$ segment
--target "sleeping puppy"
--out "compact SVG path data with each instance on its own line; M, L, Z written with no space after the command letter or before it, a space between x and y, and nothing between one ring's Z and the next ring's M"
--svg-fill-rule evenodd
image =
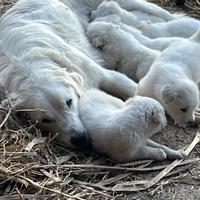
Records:
M182 158L185 156L182 150L175 151L163 145L158 144L147 138L161 130L166 124L166 120L164 110L160 103L153 99L146 97L137 96L124 102L99 90L90 90L82 95L79 102L79 110L82 121L88 132L92 142L92 144L97 152L106 154L113 159L120 162L126 162L141 159L162 160L167 158L171 159Z
M97 9L91 12L91 20L93 20L98 17L106 16L112 14L119 14L119 15L123 14L123 10L129 11L123 16L130 19L131 19L132 15L137 21L144 20L148 20L152 22L165 22L173 20L183 16L182 14L171 14L171 13L155 4L146 1L140 0L129 1L119 0L116 0L112 1L103 1L97 8Z
M140 43L151 49L161 51L168 47L168 46L174 42L177 42L185 38L177 37L166 37L154 38L150 38L144 35L141 31L136 28L132 26L130 26L124 23L123 24L120 16L115 14L111 14L104 17L99 17L94 20L89 26L95 26L94 24L98 22L102 22L111 23L118 25L123 31L125 31L130 34Z
M143 45L136 39L129 32L125 31L118 26L112 23L108 23L101 21L94 22L90 23L87 30L86 34L90 40L94 47L102 49L104 53L106 59L114 63L112 64L118 68L116 70L125 74L133 80L136 81L140 80L148 71L155 59L159 56L160 52L149 48Z
M196 19L189 17L184 17L174 18L174 20L169 21L162 23L164 22L156 23L152 23L150 17L150 20L144 20L140 21L131 13L125 8L125 9L117 3L112 1L110 2L106 2L100 5L97 9L97 10L92 13L92 18L95 19L99 17L102 17L115 14L116 15L120 16L122 23L123 23L136 28L140 30L143 34L151 38L168 37L189 37L197 31L200 25L200 21Z
M199 55L200 49L200 30L188 40L182 40L182 42L174 43L164 50L156 60L144 78L140 80L137 90L137 94L139 95L151 97L157 100L162 104L169 115L174 119L175 123L181 126L185 126L189 121L194 121L195 117L195 109L199 104L199 90L198 85L200 81L200 59Z

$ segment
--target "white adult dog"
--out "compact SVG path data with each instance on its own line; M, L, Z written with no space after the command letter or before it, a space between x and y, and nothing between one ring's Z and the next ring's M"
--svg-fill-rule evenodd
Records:
M134 160L143 159L162 160L168 158L170 159L183 158L185 154L182 150L175 151L163 145L161 145L149 139L151 135L156 133L162 129L166 124L164 109L159 102L151 98L137 96L124 102L99 90L91 90L82 95L79 102L79 107L81 118L91 138L92 144L97 152L106 154L115 160L122 162L126 162Z
M164 50L156 60L145 77L141 79L138 85L137 94L154 98L158 100L164 107L168 113L174 120L179 126L185 126L189 121L193 121L195 117L194 114L195 108L199 103L199 93L198 86L200 79L200 58L198 53L200 52L200 30L189 40L182 40L182 42L174 43Z
M113 65L117 67L112 69L114 69L125 74L135 81L140 80L148 71L150 67L154 61L159 55L160 51L153 50L143 45L132 35L129 32L125 31L118 26L114 24L101 21L95 21L90 23L87 30L86 34L90 40L93 45L97 48L101 48L105 55L105 57L114 63Z
M101 54L93 47L85 36L84 31L77 15L67 6L57 0L20 0L0 20L0 79L3 86L8 90L9 96L2 102L2 106L6 108L11 106L13 109L26 108L30 108L36 111L31 112L31 118L38 121L41 126L49 128L52 133L60 132L58 139L66 145L71 146L83 146L87 143L88 139L85 129L79 117L78 106L79 96L89 88L98 88L124 99L134 95L136 84L125 76L119 73L102 68L97 63L103 61Z
M151 38L166 37L189 37L197 31L200 25L200 21L190 17L180 17L176 19L162 23L152 23L148 20L140 21L131 13L126 10L128 9L123 9L119 4L113 1L109 2L102 3L97 10L92 13L92 18L94 19L96 18L114 14L120 16L122 23L135 27L140 30L145 35Z

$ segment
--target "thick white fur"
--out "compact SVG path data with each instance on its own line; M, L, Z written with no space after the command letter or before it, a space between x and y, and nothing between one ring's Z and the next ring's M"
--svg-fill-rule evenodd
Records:
M154 98L158 100L164 107L168 113L174 120L178 125L183 126L188 122L194 120L194 112L195 108L199 103L199 97L198 84L200 80L200 59L199 55L200 49L200 30L189 40L182 40L182 42L175 43L170 46L163 51L161 55L157 58L147 74L138 84L138 89L137 94L146 96Z
M124 6L113 1L109 2L106 2L101 4L98 8L93 14L92 17L95 18L102 17L113 14L120 16L122 23L135 27L140 30L145 35L151 38L166 37L189 37L197 31L200 25L200 21L190 17L183 17L175 19L174 20L163 23L152 23L148 20L140 21L132 14L125 9L121 8ZM121 2L123 0L120 0L120 4ZM122 7L119 6L121 5Z
M136 81L140 80L148 71L150 67L154 61L160 53L159 51L153 50L143 45L133 36L128 32L123 30L118 26L114 24L101 21L94 22L90 23L87 30L87 35L93 45L97 48L101 48L107 58L114 62L114 65L117 66L116 70L125 74L132 79Z
M79 96L89 88L99 88L113 95L115 95L123 99L133 96L135 92L136 84L124 75L101 67L96 63L101 63L103 59L102 55L92 46L84 34L84 30L78 18L84 15L82 12L79 17L75 11L74 4L70 1L65 0L65 5L57 0L21 0L2 17L0 21L0 79L3 86L8 90L9 94L8 98L2 102L2 107L8 107L11 102L12 109L25 108L31 108L37 110L31 113L32 120L38 120L41 125L48 128L54 133L59 132L59 139L66 145L71 146L72 137L76 146L83 145L87 140L87 135L85 130L79 117L78 106ZM93 1L93 5L98 3ZM88 18L85 18L85 24ZM75 10L79 13L79 10Z
M170 159L182 158L185 154L181 151L172 150L165 146L156 143L148 139L151 135L157 133L162 127L166 125L166 120L164 110L160 103L151 98L137 96L124 102L99 90L90 90L82 95L79 102L79 109L82 121L89 133L93 145L97 152L106 154L113 159L121 162L125 162L140 159L164 160L167 156Z

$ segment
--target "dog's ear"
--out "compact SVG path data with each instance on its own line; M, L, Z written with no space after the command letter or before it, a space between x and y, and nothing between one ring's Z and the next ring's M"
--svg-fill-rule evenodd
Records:
M169 85L166 85L162 88L161 93L162 98L166 104L171 103L176 99L177 95L177 94L173 87Z
M7 95L6 99L2 100L0 106L2 108L8 110L11 108L14 109L19 109L24 101L22 97L19 96L15 93L9 93L11 94Z

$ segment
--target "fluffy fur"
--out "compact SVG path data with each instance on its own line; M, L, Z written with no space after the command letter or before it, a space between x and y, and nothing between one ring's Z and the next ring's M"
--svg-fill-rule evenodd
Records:
M0 21L0 79L3 86L7 89L9 94L8 98L2 102L2 106L6 108L11 106L13 109L26 108L34 109L35 111L30 113L32 119L38 121L41 126L47 128L54 133L59 132L59 140L66 145L71 146L83 146L87 143L88 139L86 131L79 117L78 106L79 96L89 88L98 88L124 99L134 95L136 84L125 76L119 73L102 68L96 63L102 63L103 59L102 55L92 46L84 34L84 29L78 18L84 14L75 9L71 1L62 1L66 4L64 4L57 0L21 0L4 15ZM98 1L93 1L93 5ZM88 21L85 17L85 23Z
M91 138L92 144L97 152L106 154L115 160L122 162L126 162L139 159L145 159L162 160L167 157L170 159L183 158L184 154L183 151L178 151L172 150L165 146L156 143L148 139L151 135L157 133L162 127L166 125L166 120L164 110L160 103L153 99L146 97L137 96L124 102L119 99L97 90L90 90L82 95L79 102L79 107L81 118Z
M154 98L158 100L164 107L168 113L174 120L179 126L185 126L189 121L193 121L195 117L194 116L195 107L199 105L199 97L198 84L200 80L200 59L198 53L200 50L200 30L189 40L182 40L182 42L176 43L173 44L163 51L161 55L157 58L151 68L147 74L139 83L137 91L137 95L142 95Z
M183 17L179 18L163 23L152 23L149 20L139 21L134 15L127 11L129 9L123 9L122 3L121 0L120 1L120 5L115 2L109 2L101 4L98 8L93 14L93 18L96 18L105 16L113 14L120 16L122 23L135 27L140 30L145 35L151 38L166 37L189 37L197 31L200 25L200 21L190 17ZM158 11L162 17L161 11L155 10L155 12ZM128 2L136 2L134 1L125 1ZM119 6L121 5L122 7Z
M129 33L123 30L118 26L113 24L100 21L95 21L88 25L87 33L86 33L88 37L92 43L96 48L101 48L107 58L114 62L114 65L117 66L116 70L125 74L132 79L136 81L140 80L148 71L150 67L154 61L160 53L160 52L151 49L143 45Z

